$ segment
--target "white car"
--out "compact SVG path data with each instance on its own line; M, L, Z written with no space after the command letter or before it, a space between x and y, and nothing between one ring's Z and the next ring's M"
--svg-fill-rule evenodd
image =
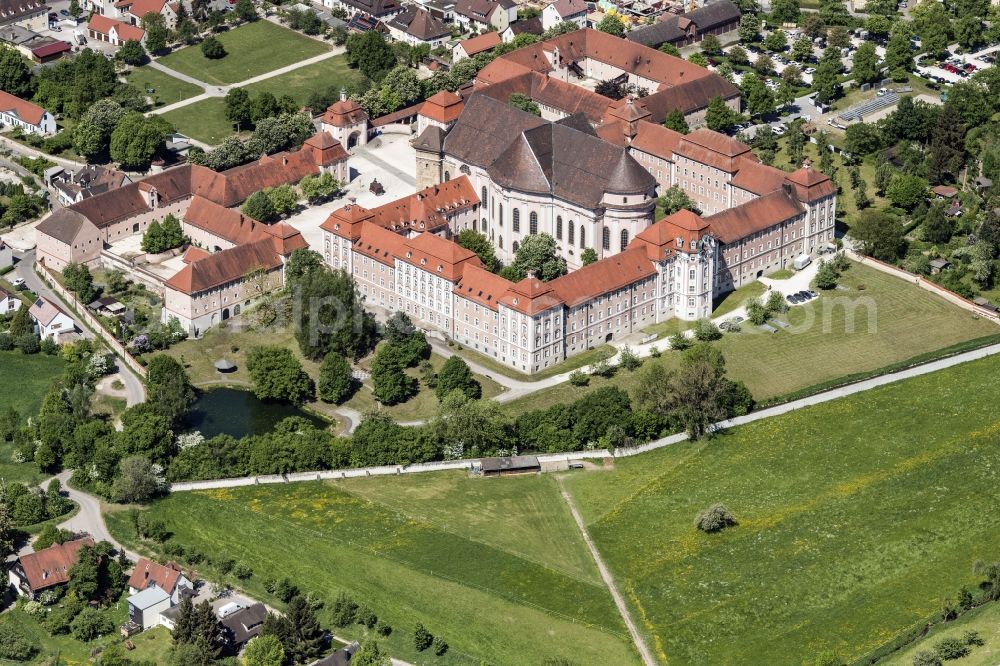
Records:
M782 124L778 124L780 125L773 126L772 129L773 134L780 136L784 134L787 128Z
M11 283L16 289L20 289L24 287L25 283L23 278L18 277L12 280Z
M804 70L803 70L805 74L811 75L815 73L816 69L813 67L809 67Z

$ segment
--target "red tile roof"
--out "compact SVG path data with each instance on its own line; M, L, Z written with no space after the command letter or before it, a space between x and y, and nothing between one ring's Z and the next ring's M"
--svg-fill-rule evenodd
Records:
M663 218L638 234L629 247L643 247L651 260L657 261L662 260L675 251L682 249L690 251L692 242L697 243L710 225L705 219L688 210L681 210ZM681 247L677 243L677 239L681 239Z
M25 122L34 125L38 125L41 121L45 113L45 109L37 105L10 94L4 91L0 91L0 111L16 116Z
M730 183L734 186L761 196L780 188L789 174L783 170L758 162L755 156L743 156L737 160L737 172Z
M478 36L463 41L458 44L469 57L492 49L501 43L500 34L494 31L490 31Z
M165 282L165 286L188 295L192 295L241 280L254 270L262 268L268 271L276 269L282 265L281 258L275 250L275 245L270 237L221 251L187 265Z
M357 240L361 232L361 223L372 220L373 213L366 208L356 204L349 204L332 212L319 227L324 230L336 235L353 241Z
M640 247L630 247L623 252L613 255L555 279L550 283L555 292L567 307L573 307L602 294L615 291L639 281L647 279L657 274L656 268L650 261L644 248Z
M344 127L365 122L368 118L367 112L354 100L349 99L338 101L328 107L322 118L322 122L339 127Z
M109 35L112 28L115 29L120 40L131 40L142 41L145 35L145 31L140 28L121 21L97 14L93 14L88 23L88 29L101 34Z
M425 232L411 239L405 239L397 254L398 259L455 283L461 276L463 270L466 265L482 266L481 262L475 253L453 242L430 233Z
M154 562L146 558L139 558L128 581L128 587L138 590L146 589L154 584L168 594L172 595L181 575L180 568L175 564L171 567Z
M554 290L551 282L547 283L535 277L527 277L512 286L506 294L501 297L500 302L513 310L532 316L563 304L563 300Z
M366 221L360 223L360 232L352 250L371 258L390 267L395 267L395 258L399 253L406 239L402 236L393 232L389 231L378 225Z
M637 125L637 132L631 143L632 148L673 162L673 154L684 135L679 132L651 122L640 120Z
M787 179L793 186L800 201L811 202L835 194L837 190L835 183L824 173L814 170L807 165L792 173L787 175Z
M260 239L263 229L266 225L242 214L239 210L226 208L200 196L194 196L184 216L184 223L205 231L232 244L236 245Z
M55 55L72 51L72 46L67 42L59 40L31 49L32 57L43 59Z
M464 108L464 104L461 98L454 93L447 91L440 91L425 101L419 110L419 114L436 121L443 123L450 123L456 120L459 116ZM486 35L496 35L496 33L486 33Z
M210 256L210 253L196 246L189 246L185 251L181 257L181 262L188 264Z
M166 0L131 0L125 4L130 5L128 12L135 17L140 19L150 12L161 13L166 4Z
M493 310L497 310L499 300L514 286L512 282L479 266L470 263L465 266L462 274L454 289L454 293L458 296L476 302Z
M464 175L436 185L432 185L408 196L370 210L372 215L371 222L398 233L404 233L408 230L421 232L434 230L447 225L449 216L469 209L478 205L480 201L468 177Z
M710 233L724 243L731 243L755 233L802 215L806 211L789 191L783 188L741 205L704 218L709 224Z
M89 537L54 545L36 552L19 556L18 561L23 570L29 586L34 593L56 585L64 584L69 581L68 570L77 563L79 549L85 546L94 546L94 540Z

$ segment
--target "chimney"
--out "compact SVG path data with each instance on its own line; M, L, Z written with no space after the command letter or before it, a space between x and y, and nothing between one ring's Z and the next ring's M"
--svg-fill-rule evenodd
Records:
M806 170L811 170L811 163L810 159L806 158L803 162L803 168L808 169Z

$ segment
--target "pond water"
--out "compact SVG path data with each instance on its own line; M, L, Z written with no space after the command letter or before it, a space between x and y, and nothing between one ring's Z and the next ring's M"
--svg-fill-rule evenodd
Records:
M220 434L227 434L237 438L270 432L281 420L293 416L301 416L321 428L327 425L325 421L288 403L264 401L260 400L250 391L231 388L218 388L199 393L197 401L188 415L188 420L191 430L200 431L207 439Z

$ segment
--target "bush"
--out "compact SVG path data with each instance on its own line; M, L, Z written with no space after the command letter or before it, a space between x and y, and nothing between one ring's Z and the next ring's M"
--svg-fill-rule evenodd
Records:
M717 340L721 338L722 334L718 327L708 319L701 319L696 322L695 335L696 339L703 342L707 342Z
M29 638L23 634L19 629L9 624L4 624L0 626L0 658L9 659L17 661L26 661L32 658L37 652L38 648L30 642Z
M345 592L341 592L334 602L332 610L332 621L335 626L342 627L349 625L354 621L358 608L358 604L351 599Z
M679 351L683 351L689 348L692 343L690 339L685 336L683 332L677 332L670 336L668 340L671 348Z
M710 533L719 531L727 527L736 525L737 522L729 510L723 504L716 504L699 513L696 518L694 523L697 529Z
M658 358L662 355L659 349L656 345L654 345L650 347L650 356L653 358Z
M414 647L419 651L423 651L431 647L434 639L433 635L420 623L417 623L414 631Z
M969 654L970 649L963 640L957 637L949 637L941 640L934 646L935 651L940 659L944 661L958 659L963 657Z
M225 57L227 53L222 43L217 38L210 36L205 39L201 44L200 48L204 56L209 59L219 59Z
M620 350L619 361L619 365L628 370L634 370L642 365L642 360L634 353L630 347L625 346Z
M923 650L916 653L913 658L913 666L941 666L941 660L936 653L929 651Z
M277 581L274 586L274 595L284 603L288 603L291 599L299 594L298 588L286 577Z
M583 386L587 386L589 383L589 377L584 372L577 370L572 372L569 376L569 382L574 386L582 387Z
M820 259L820 265L814 281L817 288L827 290L835 288L840 275L835 265L831 262L826 262Z
M384 636L389 636L392 632L392 627L388 624L383 621L378 621L375 629L378 634Z
M434 649L435 655L440 656L444 655L448 650L449 646L443 639L439 637L435 637L432 644Z
M362 604L357 609L355 613L355 622L365 626L370 629L374 628L378 621L377 617L369 606Z
M789 307L783 295L779 291L772 290L769 294L765 306L769 312L776 313L786 313Z
M606 378L610 378L615 374L616 368L609 364L607 360L601 360L591 366L590 374L594 376L598 376Z
M84 608L71 622L71 628L73 637L82 641L90 641L114 631L114 624L102 611L92 608Z
M765 324L769 316L769 312L762 302L760 298L751 298L746 304L747 318L755 325L759 326Z
M984 641L976 630L969 630L963 633L962 640L966 645L970 645L980 646L984 645Z
M252 577L253 571L249 565L241 562L241 563L236 564L233 570L233 575L240 580L246 580Z

